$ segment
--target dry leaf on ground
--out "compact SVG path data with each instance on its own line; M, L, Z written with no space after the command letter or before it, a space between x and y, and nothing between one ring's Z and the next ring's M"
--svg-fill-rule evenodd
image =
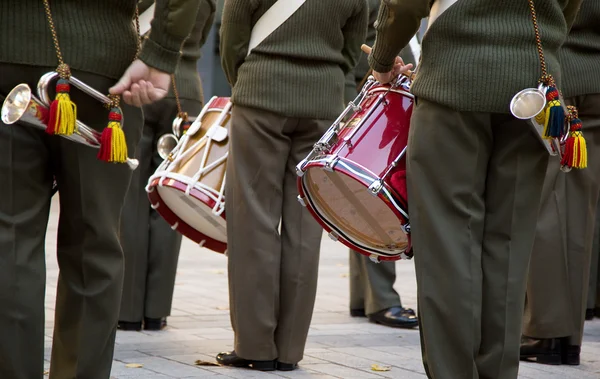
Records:
M341 276L340 277L344 278L349 276L349 274L347 273L343 273L339 275Z
M372 364L371 366L371 370L374 371L381 371L381 372L385 371L389 371L391 370L391 366L383 366L376 364Z
M143 366L142 364L134 363L133 363L126 364L126 367L129 368L142 368Z
M227 306L217 306L216 309L219 310L229 310L229 307Z
M217 363L211 362L200 360L196 360L195 363L195 365L202 366L220 366Z

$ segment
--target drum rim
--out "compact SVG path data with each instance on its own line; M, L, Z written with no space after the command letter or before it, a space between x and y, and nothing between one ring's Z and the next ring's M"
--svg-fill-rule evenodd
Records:
M227 243L222 242L210 237L191 226L184 221L167 206L157 189L159 181L163 178L155 178L148 186L148 197L154 210L158 212L169 224L172 228L177 223L176 231L198 244L204 240L206 241L202 247L209 249L218 253L226 254L227 248ZM170 184L164 184L162 185L182 192L186 191ZM188 186L177 179L169 178L170 181L186 187ZM225 212L220 215L225 220ZM192 196L198 200L202 200L194 196Z
M402 251L398 253L387 253L372 250L352 241L347 235L319 212L314 205L310 195L306 188L305 180L306 174L310 168L321 168L325 167L326 158L332 156L329 155L307 162L304 168L304 175L298 178L298 189L302 198L306 199L305 203L307 207L319 222L328 232L335 231L340 241L347 241L346 246L361 251L365 255L375 254L383 260L383 257L394 258L389 260L409 259L410 257L405 253L411 249L410 237L410 233L406 233L409 240L407 247ZM406 215L402 214L385 195L385 191L381 191L377 196L402 222L402 225L406 225L409 220L406 201L402 200L395 190L384 181L383 186L390 196L390 198L404 208L403 211ZM367 189L370 186L362 178L358 177L346 169L339 169L337 164L332 167L333 171L343 174L355 180ZM337 159L347 165L363 170L374 178L379 178L369 170L357 163L341 157L337 157Z

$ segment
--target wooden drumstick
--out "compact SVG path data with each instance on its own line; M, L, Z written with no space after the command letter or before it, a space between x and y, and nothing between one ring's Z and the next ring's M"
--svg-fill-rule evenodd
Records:
M371 47L365 44L361 44L361 49L364 53L369 54L371 53L372 49ZM401 74L411 79L413 78L413 74L415 74L411 71L409 70Z

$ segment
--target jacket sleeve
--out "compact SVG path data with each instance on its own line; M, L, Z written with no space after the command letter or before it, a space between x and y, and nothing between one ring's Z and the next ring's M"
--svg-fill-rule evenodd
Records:
M183 43L190 33L194 25L200 2L199 0L156 0L154 17L151 23L151 28L149 37L145 40L139 57L143 62L152 67L168 73L173 73L177 66L181 54L180 50Z
M255 2L251 0L225 0L221 22L220 37L220 50L222 67L229 84L233 87L237 80L238 69L244 61L247 54L252 28L252 18L256 8Z
M347 74L354 69L358 62L361 52L361 44L365 41L367 32L369 11L367 2L363 1L358 1L359 5L352 16L348 20L346 24L343 28L344 40L344 47L342 51L342 54L346 63L342 67L344 74Z
M369 58L369 64L376 72L389 72L392 68L394 64L395 58L417 32L421 24L421 20L429 15L430 9L430 0L383 0L379 10L378 17L375 26L377 33L376 40Z
M573 25L580 10L581 4L582 4L582 0L570 0L567 5L563 11L567 24L568 30L570 31ZM591 0L586 0L589 1Z

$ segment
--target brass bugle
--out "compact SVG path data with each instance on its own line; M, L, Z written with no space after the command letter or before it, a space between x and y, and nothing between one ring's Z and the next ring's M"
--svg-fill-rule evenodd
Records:
M0 113L2 121L8 125L14 124L20 122L30 126L46 129L50 103L47 89L50 82L58 77L57 72L50 72L42 76L38 84L37 93L39 98L34 95L30 87L26 84L19 84L8 94L4 102ZM76 119L77 131L70 135L61 136L70 140L95 148L100 148L101 142L101 133L89 127L80 121ZM91 96L104 103L111 103L109 98L75 78L71 77L69 80L74 86ZM128 158L126 162L129 168L133 170L139 166L139 160Z
M511 114L517 119L526 120L531 127L533 132L550 156L557 156L561 150L561 141L557 138L549 138L544 135L544 126L536 121L536 116L542 112L545 108L547 103L545 93L547 88L542 83L536 88L527 88L517 93L512 99L510 105Z
M163 160L167 159L172 151L178 144L179 140L186 130L185 126L187 123L188 127L193 122L193 118L185 120L180 117L176 117L172 124L172 133L168 133L164 134L158 139L157 144L157 151L159 155Z

